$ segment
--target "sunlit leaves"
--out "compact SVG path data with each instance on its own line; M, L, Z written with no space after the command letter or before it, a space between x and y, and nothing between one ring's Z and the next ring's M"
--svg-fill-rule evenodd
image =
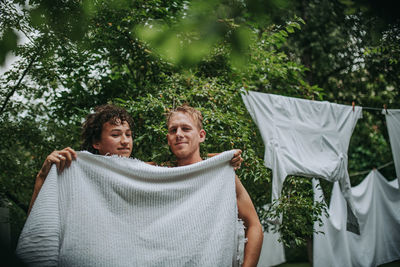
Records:
M251 36L255 34L254 30L244 25L237 24L233 16L234 11L230 6L218 1L192 1L188 6L188 8L183 10L183 16L171 24L160 21L154 21L135 27L134 31L140 39L147 43L153 49L164 59L176 65L186 67L191 67L203 60L216 46L225 43L230 46L231 52L231 63L238 68L244 67L245 60L251 43L255 39Z

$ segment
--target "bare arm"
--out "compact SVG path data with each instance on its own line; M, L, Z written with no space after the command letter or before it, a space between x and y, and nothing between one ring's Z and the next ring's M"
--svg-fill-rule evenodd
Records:
M245 247L244 257L244 261L242 267L257 266L257 265L261 251L263 239L263 234L262 227L255 209L250 197L244 187L236 175L235 181L236 185L236 192L239 218L242 219L246 228L245 232L247 240Z
M51 168L52 164L56 164L58 171L61 172L67 167L71 166L72 160L76 160L77 154L72 148L68 147L64 149L59 151L54 151L49 155L47 157L42 166L42 167L36 177L33 194L31 200L28 211L28 215L29 215L33 205L38 195Z

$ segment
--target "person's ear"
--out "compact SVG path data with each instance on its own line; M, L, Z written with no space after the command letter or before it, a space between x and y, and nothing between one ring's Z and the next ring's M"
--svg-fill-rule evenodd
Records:
M94 149L98 150L100 146L100 144L98 143L93 143L92 146Z
M205 141L206 133L204 129L201 129L199 133L200 137L200 143Z

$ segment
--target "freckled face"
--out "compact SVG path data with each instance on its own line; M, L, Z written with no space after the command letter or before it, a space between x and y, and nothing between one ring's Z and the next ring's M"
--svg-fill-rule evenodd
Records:
M178 112L173 114L169 121L167 138L168 140L168 144L173 152L177 159L181 159L200 158L200 145L205 139L206 132L202 129L198 129L194 120L189 114L182 112Z
M118 121L116 125L114 125L109 122L104 123L102 128L101 139L97 142L93 144L93 147L98 150L100 155L117 155L125 157L130 157L132 150L132 133L128 123L125 121L122 122Z

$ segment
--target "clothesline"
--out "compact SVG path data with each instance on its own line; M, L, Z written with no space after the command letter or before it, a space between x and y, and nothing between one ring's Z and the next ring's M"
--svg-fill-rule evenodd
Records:
M380 108L368 107L362 107L363 110L374 110L381 111L385 108Z
M365 170L367 171L362 171L353 173L348 176L352 177L360 175L364 175L370 172L372 170ZM378 167L374 168L375 169L379 170L388 166L392 165L394 162L395 161L391 161L389 162L384 164Z
M385 104L384 103L383 108L367 107L362 107L361 106L362 110L367 110L382 111L384 109L386 112L387 114L387 105ZM355 107L355 103L353 100L352 104L353 110L353 112Z

